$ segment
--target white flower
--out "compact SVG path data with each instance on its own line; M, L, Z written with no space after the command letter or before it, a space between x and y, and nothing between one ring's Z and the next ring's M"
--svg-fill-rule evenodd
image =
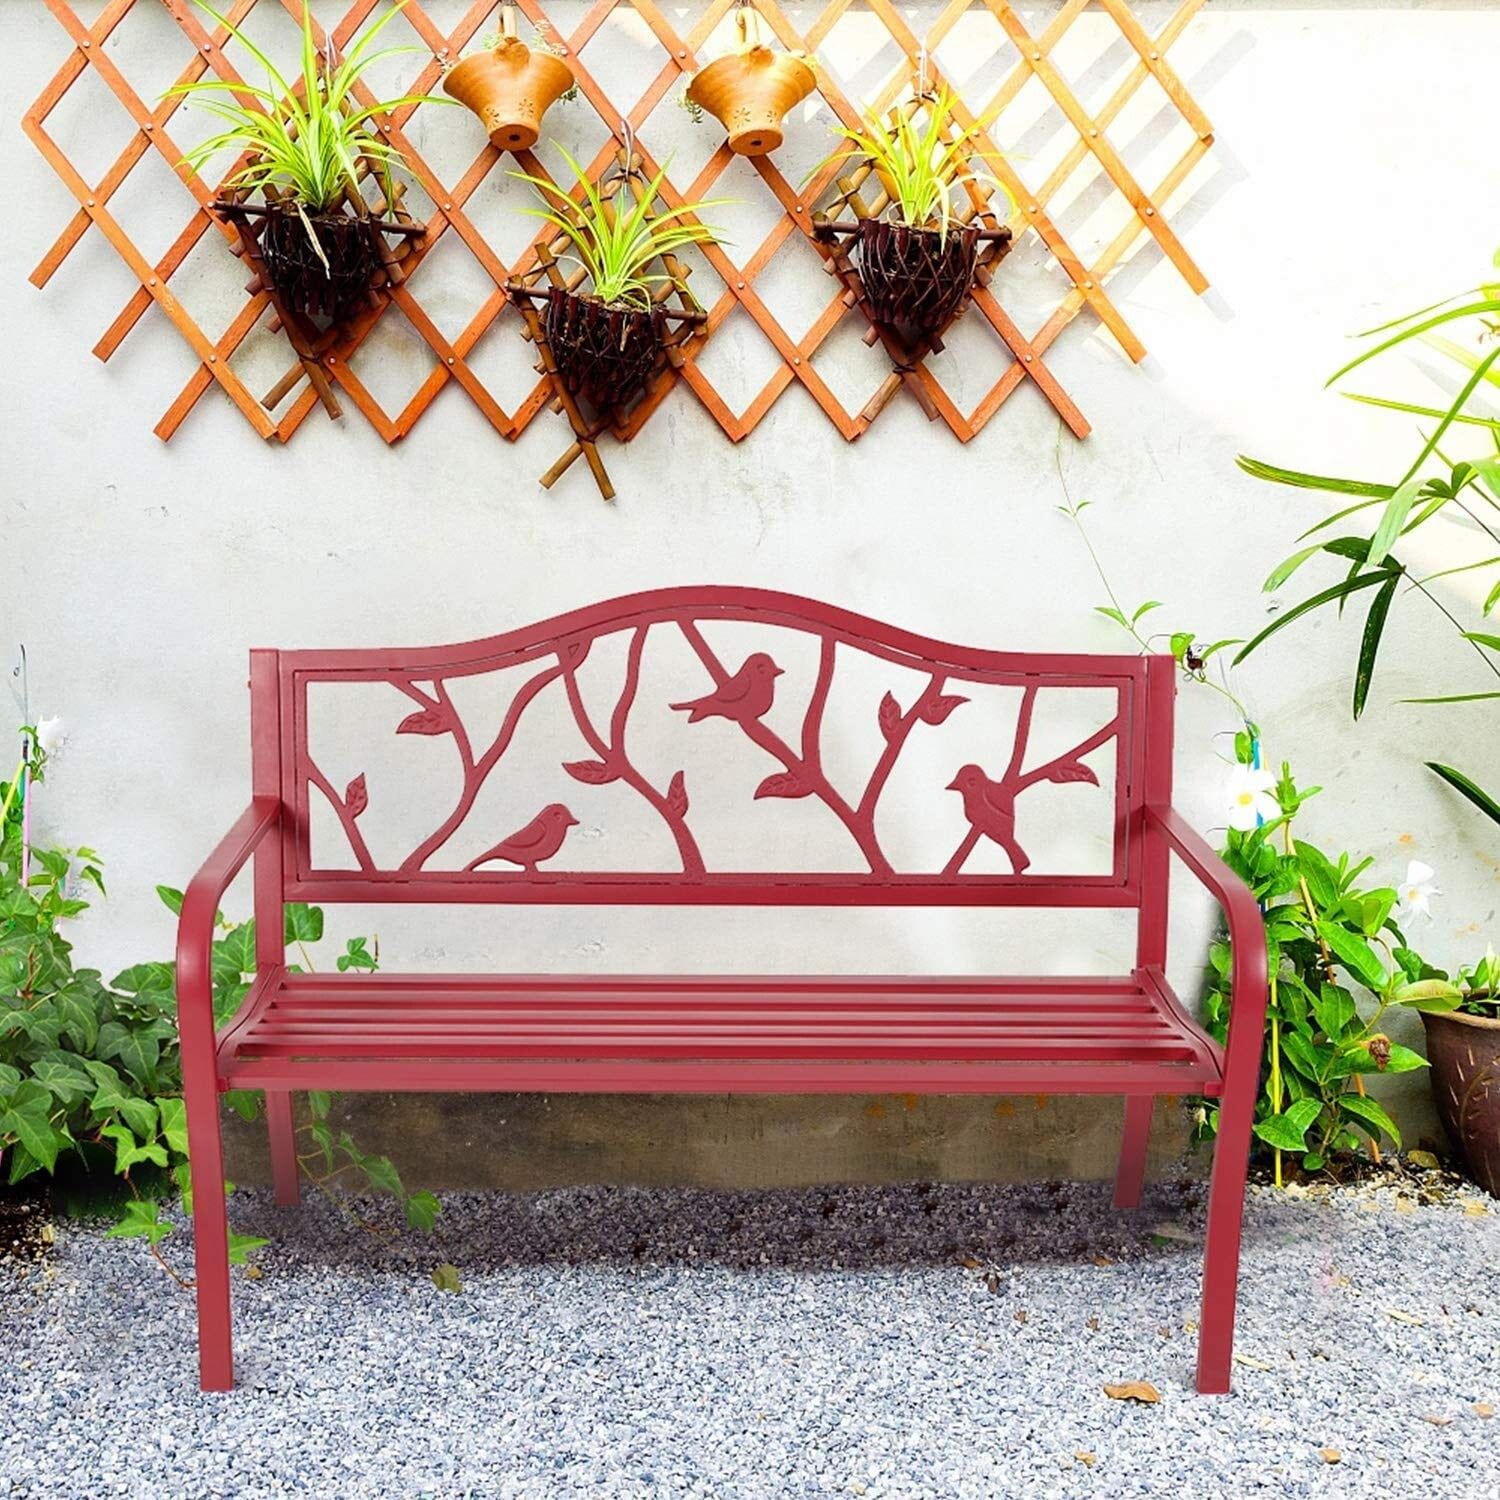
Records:
M1404 880L1400 887L1400 907L1403 914L1409 917L1420 915L1430 917L1430 899L1442 893L1435 884L1435 871L1423 862L1414 860L1409 862Z
M1228 788L1229 807L1228 816L1229 827L1239 831L1252 831L1260 821L1272 821L1281 815L1281 807L1274 794L1276 779L1270 772L1238 763L1231 771Z
M52 717L39 720L35 727L35 735L36 743L43 752L49 755L55 754L64 744L66 737L66 725L60 717Z

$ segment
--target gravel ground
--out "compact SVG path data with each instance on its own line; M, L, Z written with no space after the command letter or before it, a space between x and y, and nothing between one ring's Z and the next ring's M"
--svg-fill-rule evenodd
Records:
M1104 1186L910 1186L743 1194L610 1188L522 1196L448 1195L437 1232L384 1238L348 1224L324 1201L278 1210L260 1193L235 1194L237 1228L272 1236L257 1281L236 1277L237 1392L210 1397L196 1392L191 1300L152 1263L141 1241L105 1240L100 1226L63 1225L42 1263L0 1262L0 1495L36 1497L487 1496L893 1497L1363 1495L1495 1497L1500 1394L1500 1204L1476 1198L1420 1207L1388 1185L1291 1198L1256 1188L1249 1199L1235 1395L1202 1399L1191 1393L1202 1203L1198 1186L1157 1186L1138 1213L1113 1213ZM1110 1400L1103 1384L1152 1381L1159 1405ZM461 1291L439 1292L429 1274L440 1260L459 1267ZM167 1242L177 1259L189 1249L185 1233Z

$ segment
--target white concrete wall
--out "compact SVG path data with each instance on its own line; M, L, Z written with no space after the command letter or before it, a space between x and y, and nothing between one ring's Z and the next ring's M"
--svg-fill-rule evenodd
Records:
M1409 452L1410 428L1321 392L1350 332L1479 280L1495 244L1492 58L1500 56L1500 11L1487 3L1405 4L1213 0L1173 57L1217 129L1217 143L1171 214L1214 288L1196 300L1148 241L1114 280L1111 292L1152 353L1138 369L1085 317L1063 335L1048 357L1095 427L1078 445L1034 392L1022 390L973 445L961 447L902 396L857 445L843 444L797 388L736 448L682 389L628 450L605 452L622 498L602 505L580 466L549 494L534 479L564 445L560 420L541 418L514 447L501 442L451 387L404 443L388 450L355 413L337 425L314 416L287 448L260 443L225 399L210 394L167 446L150 429L194 365L180 338L151 313L107 366L88 352L133 283L95 232L41 294L24 281L74 204L16 124L67 48L41 0L4 0L0 168L8 189L3 227L3 596L0 641L28 645L34 712L65 717L71 737L36 805L46 838L95 844L107 858L112 892L77 930L82 958L105 969L170 951L173 924L151 887L182 882L246 798L245 649L252 644L349 646L467 639L631 589L706 581L758 584L816 595L939 637L994 646L1115 651L1123 641L1091 608L1103 598L1078 535L1058 513L1061 468L1123 597L1167 601L1155 620L1208 637L1250 634L1268 617L1260 583L1322 502L1247 480L1233 465L1238 451L1325 471L1389 475ZM1305 816L1309 837L1375 855L1375 875L1395 881L1412 856L1437 866L1443 895L1419 943L1438 961L1459 961L1491 930L1500 864L1495 836L1420 768L1434 754L1500 781L1492 724L1483 706L1442 711L1393 706L1401 695L1469 686L1442 623L1410 601L1400 609L1363 724L1346 711L1357 624L1323 617L1256 658L1238 679L1265 727L1268 753L1327 789ZM1078 944L1071 924L1007 920L981 929L935 918L831 924L816 915L683 917L567 913L516 920L440 912L378 923L391 964L484 963L498 932L521 961L626 968L647 962L720 966L1051 967ZM1179 803L1205 830L1222 821L1220 734L1232 727L1215 695L1194 689L1180 696ZM118 106L102 94L56 126L85 162L107 163L129 130ZM129 204L131 228L156 247L184 217L182 193L166 174ZM1046 262L1031 246L1008 267L1020 303L1039 293ZM382 369L394 389L408 389L422 367L393 342ZM1043 130L1027 137L1023 176L1050 150ZM1149 2L1140 9L1159 25L1171 7ZM1040 26L1052 4L1025 8Z

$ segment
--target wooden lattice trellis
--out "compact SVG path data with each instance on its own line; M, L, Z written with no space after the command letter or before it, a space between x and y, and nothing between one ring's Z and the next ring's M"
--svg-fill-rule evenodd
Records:
M1134 361L1146 351L1106 292L1106 280L1143 235L1149 235L1196 293L1208 284L1167 220L1168 202L1212 144L1212 128L1165 57L1205 0L1184 0L1157 36L1149 34L1126 0L1062 0L1054 17L1033 37L1008 0L949 0L920 38L890 0L861 0L895 41L904 59L864 104L882 112L898 106L919 73L934 87L948 82L961 97L955 117L974 134L986 166L1014 198L1011 232L1037 234L1071 283L1034 335L1027 338L1003 306L1003 275L973 291L972 310L1010 355L1000 376L972 409L963 412L924 360L891 373L859 411L847 410L818 371L813 357L845 316L859 316L855 292L842 282L799 340L790 337L756 289L756 280L792 235L801 234L838 270L813 220L819 208L851 202L847 184L834 188L839 163L798 189L769 158L749 159L781 209L780 217L743 264L715 245L703 253L724 284L690 353L668 365L614 433L630 439L681 381L734 441L751 433L790 385L800 383L846 441L860 437L905 382L962 442L973 437L1023 382L1032 382L1077 437L1086 436L1089 424L1045 362L1046 351L1081 310L1091 310ZM536 277L545 256L545 230L508 266L465 212L465 205L504 158L487 141L458 180L447 185L424 159L407 128L419 104L400 107L385 120L383 130L435 207L403 263L403 275L319 353L326 379L314 385L300 359L261 401L234 369L234 355L258 323L275 315L265 290L255 287L219 334L207 332L172 291L171 280L204 236L216 230L234 250L238 237L207 210L220 191L184 165L169 128L182 99L144 100L103 45L135 5L163 5L184 36L184 65L176 81L240 77L223 49L228 33L206 27L192 0L108 0L91 25L84 25L68 0L45 0L74 47L23 120L23 127L79 203L77 211L31 275L43 287L92 225L102 233L140 283L93 351L106 361L154 303L171 321L201 362L154 430L169 439L210 386L217 384L262 436L288 440L334 385L389 443L407 435L447 384L457 383L501 436L514 440L555 398L545 375L513 410L505 410L468 359L496 318L520 316L507 300L507 283ZM630 136L647 171L660 166L640 133L663 98L710 57L699 54L737 0L710 0L686 35L677 32L654 0L627 0L665 50L666 59L628 110L614 104L578 55L623 0L595 0L563 46L583 96L610 134L587 166L593 181L609 170ZM127 145L97 183L90 184L46 130L47 117L89 67L113 93L136 125ZM196 205L179 235L153 264L110 211L110 201L137 164L152 151L166 161ZM1107 133L1147 79L1153 79L1192 130L1192 142L1151 191L1137 181ZM1041 185L1029 186L995 145L992 127L1034 77L1077 135ZM1091 3L1108 14L1137 59L1106 101L1092 114L1052 59L1060 41ZM351 358L394 307L436 357L430 373L399 411L387 412L352 368ZM1015 66L986 101L965 101L935 61L941 43L970 11L989 12L1018 55ZM734 413L695 356L731 314L742 309L764 335L780 362L743 411ZM1132 211L1128 222L1088 265L1049 216L1049 202L1088 159ZM423 263L450 233L461 239L494 286L456 337L446 337L420 302ZM411 92L436 91L446 66L492 23L500 0L476 0L445 35L417 0L407 0L403 14L429 56L410 85ZM831 0L802 35L774 0L749 0L780 44L816 55L855 0ZM704 198L734 158L722 143L689 185L663 184L662 196L670 206ZM838 120L857 126L860 113L820 55L818 90ZM352 0L331 34L344 47L385 0ZM516 0L527 20L552 35L561 35L537 0ZM239 24L260 0L223 0L229 20ZM517 162L527 172L548 175L534 154L521 152ZM301 0L265 0L300 19Z

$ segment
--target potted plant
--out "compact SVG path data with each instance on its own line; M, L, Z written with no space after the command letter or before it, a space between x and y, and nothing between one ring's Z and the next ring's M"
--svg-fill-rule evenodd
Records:
M960 128L954 118L956 99L947 88L922 100L924 121L918 125L914 111L899 110L892 120L868 116L864 130L841 126L834 131L853 148L834 153L813 169L815 173L834 161L868 160L890 203L880 217L859 217L852 233L859 277L876 323L896 331L908 347L931 341L957 313L974 284L981 238L1010 240L1008 228L986 231L976 222L964 222L954 215L954 193L981 180L1010 197L987 173L969 169L976 127ZM825 233L840 226L824 225Z
M581 202L547 179L521 172L510 174L535 186L545 205L521 210L552 224L571 249L562 257L579 265L587 288L551 285L543 295L515 282L510 289L516 298L545 297L541 328L565 387L600 411L615 409L627 402L650 378L662 349L665 319L675 315L653 303L652 288L673 279L664 272L651 270L653 263L689 245L714 239L714 230L693 218L702 210L727 201L718 199L687 203L656 215L651 212L667 170L664 166L635 193L627 170L607 196L590 181L582 164L559 146L583 193Z
M383 139L371 122L408 103L436 101L425 95L408 95L358 107L352 91L363 75L383 58L420 49L401 47L371 51L371 43L400 10L399 4L368 29L340 61L330 40L325 58L319 61L308 4L303 5L300 79L295 87L241 30L206 4L196 1L266 69L267 87L217 79L179 84L168 95L186 95L228 123L228 128L188 151L183 161L196 170L226 149L249 155L250 161L224 183L230 198L215 207L240 224L248 214L262 220L253 245L275 292L294 311L341 321L366 299L386 260L381 224L364 199L360 177L373 172L382 184L385 212L394 212L397 196L391 174L403 155Z
M782 144L784 116L812 92L817 83L814 67L805 54L773 50L760 38L758 14L755 18L755 39L751 40L746 6L742 2L736 14L740 43L735 51L712 61L691 79L685 96L689 106L713 114L726 129L731 152L756 157L772 152Z
M539 138L542 117L555 101L576 95L577 82L555 43L534 48L517 38L514 6L507 4L502 11L502 28L499 34L485 39L483 51L456 64L444 79L444 91L478 116L494 146L502 152L529 150Z
M1434 1098L1441 1119L1460 1152L1471 1177L1491 1195L1500 1197L1500 957L1491 945L1477 965L1460 970L1456 980L1463 996L1456 1009L1423 1015Z

